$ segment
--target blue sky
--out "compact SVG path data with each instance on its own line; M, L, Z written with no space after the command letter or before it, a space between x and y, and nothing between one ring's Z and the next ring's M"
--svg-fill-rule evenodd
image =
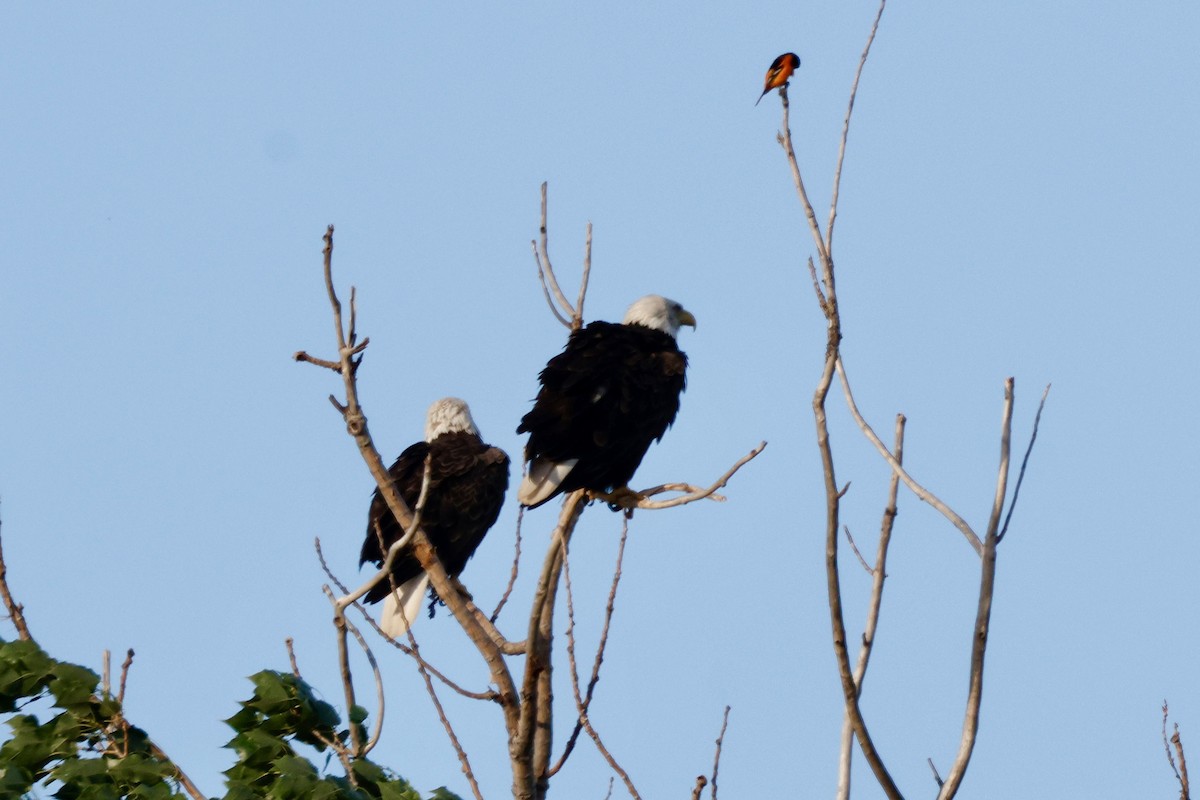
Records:
M682 796L710 762L724 704L733 705L720 776L727 796L832 793L841 709L824 594L821 479L809 404L824 347L823 326L803 265L812 247L776 137L781 111L773 94L754 108L767 64L788 49L804 59L791 91L793 134L812 200L823 218L847 94L875 4L668 4L616 8L533 2L504 10L482 4L32 5L9 8L0 37L5 191L0 192L0 496L11 581L41 642L56 655L98 667L102 649L136 648L128 710L213 795L232 760L223 723L259 668L287 668L283 638L293 636L305 677L338 703L333 632L311 540L320 535L335 570L352 580L372 481L325 396L340 389L333 376L289 360L295 349L330 355L334 341L320 273L320 235L336 223L335 277L360 289L360 328L372 341L360 378L364 404L385 459L420 437L425 407L445 394L466 397L486 438L517 456L516 424L535 394L537 369L562 346L563 332L544 307L530 254L541 181L550 181L551 255L572 286L588 220L596 226L589 318L618 318L629 301L652 291L682 301L700 321L680 339L692 362L679 422L646 459L634 484L711 480L763 438L771 444L728 488L729 501L636 516L594 720L646 797ZM981 732L964 797L1171 795L1173 784L1158 735L1163 697L1200 753L1199 633L1195 620L1198 346L1200 9L1187 2L936 3L889 6L857 99L835 243L847 362L861 408L881 431L904 411L910 471L981 528L992 499L1003 378L1017 378L1016 438L1024 444L1042 386L1054 384L1014 525L1000 552ZM902 494L881 627L862 702L883 757L907 794L933 792L925 758L948 766L959 737L979 562L958 533L909 494ZM466 785L410 662L381 648L389 698L387 735L375 756L425 788ZM840 479L852 481L844 518L863 546L873 546L888 473L835 399L831 418ZM595 638L620 525L615 514L590 509L572 550L582 636ZM509 779L498 712L445 696L489 797L504 795ZM516 510L513 499L463 578L479 598L496 598L507 576ZM478 688L487 674L447 617L418 627L431 658ZM608 768L584 745L553 790L562 796L603 797ZM546 508L527 515L524 598L553 521ZM849 629L860 630L869 579L851 562L843 574ZM880 796L860 767L855 797Z

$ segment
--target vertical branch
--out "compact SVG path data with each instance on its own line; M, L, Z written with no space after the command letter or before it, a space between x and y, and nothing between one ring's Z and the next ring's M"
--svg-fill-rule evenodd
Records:
M715 742L715 750L712 777L710 782L711 786L711 796L712 800L717 800L718 792L718 780L719 764L723 747L723 742L727 727L731 707L726 705L724 711L722 725L718 736Z
M818 291L818 301L827 321L827 340L824 364L812 402L818 449L821 457L826 497L826 572L833 645L843 689L846 711L866 760L877 780L889 798L899 800L902 796L874 746L858 703L858 692L848 655L838 567L838 541L841 491L837 483L826 413L826 404L839 356L841 333L833 260L806 192L792 142L789 119L789 103L785 86L780 91L783 108L783 130L776 136L786 154L792 177L810 229L820 262L820 281L825 293L823 298Z
M848 138L849 127L860 80L886 4L886 0L880 0L880 4L866 44L860 58L851 89L842 131L831 196L831 202L825 240L826 252L831 255L834 225L836 220L842 170Z
M14 599L7 583L7 568L4 560L2 543L0 543L0 596L3 600L8 616L12 621L20 640L25 641L32 641L32 637L23 614L23 606Z
M1014 380L1010 377L1005 382L1005 398L1002 419L1001 450L994 504L983 543L979 598L972 647L968 697L958 754L938 794L938 800L947 800L954 797L963 779L971 757L977 734L982 695L983 673L995 579L997 538L1006 490L1011 446L1011 425L1014 397Z
M540 281L545 298L554 316L565 326L573 330L579 326L575 323L582 315L582 305L577 309L571 306L561 289L552 266L548 250L547 193L547 182L542 182L540 189L541 193L539 234L540 248L538 242L532 243ZM586 284L586 272L584 279Z
M551 665L550 654L553 611L559 577L562 569L562 545L569 541L577 521L585 507L586 497L582 489L569 494L565 501L539 576L532 604L526 643L527 657L520 692L519 716L516 727L510 732L509 751L513 774L512 794L515 800L539 800L544 797L548 783L547 767L549 763L552 728L550 724L552 697L550 690Z
M519 574L522 538L522 527L525 508L519 506L515 534L514 555L508 583L489 619L494 624L508 600L514 587Z
M887 505L884 512L873 573L873 582L865 627L853 676L859 698L862 693L862 686L874 642L881 606L884 583L886 579L886 560L895 518L897 514L897 498L899 483L899 475L893 471L890 480ZM848 800L850 793L853 726L847 714L843 723L836 797L840 800ZM903 414L897 414L895 429L895 442L893 450L898 463L902 462L904 431L906 420Z
M589 220L586 227L585 242L585 251L580 288L575 307L574 316L572 322L572 330L578 330L582 325L585 298L590 276L592 245L592 224Z
M825 244L815 212L807 194L795 154L792 142L789 117L790 116L787 84L779 88L783 110L783 129L777 136L777 140L784 149L790 166L794 184L805 213L823 269L824 276L827 280L832 275L830 254ZM826 291L832 293L832 285L826 285Z
M1174 732L1168 740L1167 729L1169 710L1167 701L1164 700L1162 708L1163 715L1162 722L1162 740L1168 761L1180 785L1180 800L1190 800L1190 787L1185 756L1178 724L1174 724ZM1172 752L1172 744L1178 755L1178 767L1175 758Z

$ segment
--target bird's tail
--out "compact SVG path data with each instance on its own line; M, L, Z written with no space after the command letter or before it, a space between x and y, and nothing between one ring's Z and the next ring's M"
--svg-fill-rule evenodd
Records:
M417 618L429 583L429 575L423 571L421 574L407 581L388 594L384 601L380 619L380 627L389 636L395 639L402 637Z
M562 483L577 463L579 459L572 459L562 462L554 462L537 460L532 463L518 490L518 499L521 504L531 508L536 507L547 501L557 494Z

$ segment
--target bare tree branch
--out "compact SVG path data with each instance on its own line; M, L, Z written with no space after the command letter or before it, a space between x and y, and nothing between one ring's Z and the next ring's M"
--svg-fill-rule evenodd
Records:
M946 517L964 536L977 553L982 554L983 546L978 536L971 527L963 518L931 492L918 483L905 471L900 463L882 442L860 413L852 393L840 353L836 361L836 367L847 403L849 409L859 427L905 484L919 499L931 505Z
M1185 756L1179 731L1178 724L1175 724L1173 733L1168 740L1167 728L1169 712L1168 703L1164 699L1162 709L1162 739L1167 759L1180 785L1180 800L1190 800L1190 789ZM1178 767L1172 751L1173 744L1178 754Z
M934 779L939 789L945 784L934 764L932 758L927 758L927 763L932 773Z
M712 800L717 800L718 796L718 779L719 765L723 746L723 742L727 727L731 707L726 705L724 711L722 725L718 736L715 742L715 750L713 768L711 782L711 796Z
M881 608L886 573L887 555L895 519L898 513L897 502L898 498L899 476L893 471L890 480L887 502L883 515L874 568L869 570L873 576L873 582L864 631L853 676L859 698L861 697L865 675L873 648ZM849 716L845 715L843 725L839 761L838 783L836 796L838 800L848 800L850 791L853 732L853 726ZM894 450L898 462L902 462L904 435L906 420L904 414L896 414Z
M843 532L845 533L847 541L860 564L868 574L872 574L873 570L871 566L866 561L857 547L848 525L843 525Z
M346 402L342 404L331 398L335 406L340 409L347 427L391 512L406 531L412 526L412 513L399 493L370 436L366 418L358 399L356 372L362 358L361 352L368 340L356 345L357 333L352 327L348 332L343 327L342 310L332 279L333 226L329 226L325 234L324 263L324 278L333 315ZM413 553L430 579L432 585L487 663L493 681L497 686L507 728L511 737L517 728L519 699L516 687L502 653L467 607L462 596L453 585L423 530L417 527L412 541ZM351 321L357 323L352 302Z
M1003 540L1006 533L1019 496L1019 492L1025 476L1027 464L1037 436L1041 416L1050 388L1048 383L1043 392L1035 417L1033 428L1027 448L1023 458L1014 489L1012 500L1010 504L1002 527L997 537L997 543Z
M585 240L585 253L582 271L580 288L575 307L575 312L571 329L575 330L582 326L584 306L591 268L592 238L592 224L589 220L586 227Z
M860 58L851 89L842 131L831 196L831 202L825 241L826 253L831 256L834 225L836 220L842 170L848 138L850 122L861 76L868 58L870 50L878 29L885 6L886 0L881 1L866 44Z
M460 762L461 769L469 784L476 800L483 800L482 795L467 754L456 734L447 716L438 696L429 672L423 659L417 658L418 669L425 683L427 691ZM415 653L416 645L415 639L411 638L411 628L409 629L410 640Z
M547 552L534 594L529 622L525 671L521 684L519 718L515 731L510 737L510 756L513 767L513 795L516 800L529 800L544 797L547 785L552 731L551 655L553 610L562 563L562 546L568 542L585 507L586 496L582 490L577 490L566 497Z
M7 568L4 560L2 542L0 542L0 595L3 599L8 618L12 620L20 641L33 641L23 613L23 606L16 601L10 591L7 581Z
M571 681L579 717L559 759L549 771L550 776L556 774L563 766L573 750L579 734L583 728L582 715L587 713L598 681L615 605L615 599L622 572L623 557L628 536L628 517L623 517L621 534L614 572L605 609L604 619L590 677L585 691L581 696L575 656L574 618L573 597L568 558L564 558L563 569L566 583L568 619L567 636L568 643L567 648Z
M1005 399L1002 419L1001 450L994 503L983 544L979 598L972 648L968 698L958 754L939 792L938 799L945 800L954 797L962 781L970 761L977 734L982 696L983 673L990 621L990 614L994 590L997 538L1006 490L1011 446L1011 426L1014 398L1014 380L1010 376L1005 383Z
M675 507L710 498L717 501L724 501L725 497L716 493L718 489L723 488L738 470L756 457L765 449L767 442L763 441L738 461L709 487L704 488L682 483L663 484L641 492L621 491L610 493L594 491L589 492L591 497L607 504L628 510L637 509L661 509ZM688 494L661 501L650 501L648 497L668 491L684 491Z
M539 231L540 235L540 250L537 241L533 242L533 249L538 268L540 281L548 304L555 317L565 326L573 330L579 327L577 323L582 314L582 305L577 309L567 300L559 285L551 263L548 251L547 194L547 182L542 182L541 187L541 210ZM587 248L589 257L587 264L590 271L590 225ZM584 286L586 286L587 274L584 274ZM551 293L558 306L552 301Z
M522 505L518 510L515 537L513 562L508 583L494 610L490 616L490 620L495 623L508 600L518 578L521 553L522 533L522 527L525 509Z
M121 666L121 670L118 687L118 692L116 697L117 701L123 705L124 701L127 681L129 671L133 663L135 652L130 647L127 651L126 656Z

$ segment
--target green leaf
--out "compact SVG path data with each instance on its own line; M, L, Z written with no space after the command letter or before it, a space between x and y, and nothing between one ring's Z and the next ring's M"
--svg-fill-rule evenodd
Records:
M60 661L50 671L53 678L48 687L55 698L56 705L63 708L90 701L95 693L99 682L99 676L88 668Z

